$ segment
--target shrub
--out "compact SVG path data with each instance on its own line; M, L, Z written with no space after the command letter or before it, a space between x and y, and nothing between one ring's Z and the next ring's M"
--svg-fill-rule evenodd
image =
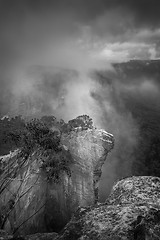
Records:
M64 151L62 146L61 145L60 140L60 136L59 132L55 131L52 131L47 125L47 124L38 119L33 119L25 124L25 128L23 131L15 132L10 133L10 137L12 141L21 142L21 150L19 154L19 157L26 159L35 151L39 151L41 155L44 160L41 167L46 170L47 176L48 179L52 179L56 181L60 180L60 173L64 171L70 176L70 170L69 166L71 162L71 156L69 152L68 151Z
M91 118L87 115L81 115L83 116L78 116L78 117L74 119L69 121L68 124L71 128L72 129L79 127L83 128L82 129L82 130L91 129L93 128L93 122Z

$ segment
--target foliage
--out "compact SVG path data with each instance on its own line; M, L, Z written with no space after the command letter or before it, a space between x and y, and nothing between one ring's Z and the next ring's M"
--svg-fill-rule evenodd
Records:
M56 125L57 121L55 117L53 116L43 116L41 119L42 122L44 123L50 128Z
M81 115L83 116L79 116L75 119L69 121L68 124L70 125L71 129L78 128L76 127L81 127L83 131L84 130L85 130L89 128L92 129L93 127L93 122L91 118L87 115Z
M69 152L65 153L60 143L60 137L59 132L55 131L52 131L45 123L40 120L36 119L35 119L33 120L32 120L26 124L26 128L27 132L23 133L23 138L24 146L22 147L21 154L24 157L29 156L34 150L38 148L41 154L43 159L45 159L41 167L46 171L48 179L52 179L55 181L59 181L60 173L65 171L69 176L70 174L70 170L69 166L71 162L71 158Z
M47 125L44 121L37 119L33 119L30 121L25 123L23 127L23 128L16 130L15 129L8 133L6 140L7 141L14 143L14 145L18 146L22 149L21 150L19 154L19 157L26 159L34 152L38 151L41 155L44 160L41 167L46 170L48 179L53 179L56 181L60 180L59 179L60 173L61 172L65 171L69 176L70 174L70 170L69 166L71 162L71 156L69 152L64 150L60 142L60 138L61 136L58 131L54 131L50 128L48 126L48 122Z
M63 149L59 152L54 154L54 160L53 157L52 152L51 150L49 155L47 150L47 152L45 151L43 155L47 155L47 157L43 163L42 165L42 169L46 169L45 170L47 173L47 179L50 180L54 179L54 182L59 182L60 178L60 172L66 172L69 177L71 176L71 172L69 166L72 162L72 158L70 153L68 152L70 151L64 151Z
M45 160L42 165L42 168L44 168L48 174L48 179L53 178L57 180L60 172L63 171L67 172L68 175L70 175L69 165L72 161L71 155L66 151L64 152L63 148L60 143L61 133L67 133L81 127L81 130L84 130L93 128L93 123L91 118L86 115L82 115L66 123L62 119L59 121L53 116L44 116L40 119L33 119L27 122L20 116L13 118L5 118L2 120L0 120L0 139L1 141L0 150L4 149L7 151L3 151L2 154L5 154L14 149L19 148L21 149L19 156L25 159L32 155L33 152L38 150L44 158Z
M19 132L24 130L25 128L25 123L24 118L23 120L21 116L17 116L15 117L10 119L7 117L0 119L0 155L3 155L9 153L9 151L13 150L18 147L20 146L19 136Z
M11 119L7 118L0 119L0 155L4 155L17 148L24 146L24 141L26 146L31 149L35 144L39 144L41 146L49 148L53 145L56 150L58 143L55 143L58 138L59 133L68 133L75 130L75 129L80 127L82 131L83 130L89 129L93 128L93 123L90 117L86 115L82 115L66 123L61 119L59 121L53 116L44 116L40 119L34 119L28 122L26 122L21 116L17 116ZM57 132L53 134L56 129ZM44 137L47 136L47 139Z
M77 128L81 128L81 130L93 129L93 122L91 118L87 115L81 115L76 118L69 121L67 122L69 123L65 123L64 120L60 119L60 121L56 121L58 120L54 117L52 116L45 116L40 119L47 125L47 126L51 128L54 127L58 129L61 133L68 133L77 129Z
M33 143L36 145L38 145L46 150L47 149L51 149L55 151L58 151L59 149L60 141L60 137L57 132L52 132L54 131L50 130L48 126L40 120L36 119L34 119L32 120L26 124L26 128L28 133L29 133L29 138L32 139Z

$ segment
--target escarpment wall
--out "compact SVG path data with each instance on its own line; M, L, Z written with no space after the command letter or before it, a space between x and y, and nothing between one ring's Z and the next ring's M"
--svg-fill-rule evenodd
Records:
M113 136L105 131L96 129L89 129L84 131L76 130L78 131L73 131L68 135L62 136L62 141L64 145L68 148L72 155L74 160L74 163L71 168L72 170L72 175L70 179L70 184L72 185L76 195L79 205L90 205L98 201L98 191L99 181L101 176L102 170L102 166L106 159L108 153L113 147Z
M29 234L37 232L43 232L60 231L70 218L72 214L78 206L86 206L94 204L98 199L98 185L101 174L101 168L106 158L108 153L113 147L113 136L102 130L92 129L83 130L79 129L68 134L62 134L61 141L63 148L63 153L71 157L73 161L70 166L71 176L67 175L64 171L61 176L61 180L57 183L53 181L47 181L47 176L45 170L41 168L41 163L43 160L38 149L24 164L18 165L22 161L16 157L8 159L8 166L17 167L15 174L10 175L6 174L6 183L7 188L1 193L0 203L1 211L1 221L3 223L3 228L12 233L15 232L19 232L22 234ZM4 181L0 178L1 183ZM19 169L18 166L22 166Z

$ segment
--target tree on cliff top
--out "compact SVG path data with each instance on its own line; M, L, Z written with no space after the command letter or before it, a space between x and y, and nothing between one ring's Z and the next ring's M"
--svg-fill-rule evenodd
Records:
M60 135L58 131L53 131L51 127L50 129L48 126L49 125L44 122L38 119L32 119L32 120L26 123L24 128L18 131L14 131L9 133L9 139L11 140L20 147L19 157L22 158L26 159L31 156L34 152L39 152L42 157L44 161L42 163L42 168L46 170L47 175L49 179L52 179L56 181L59 180L60 172L64 171L69 175L70 175L70 171L69 166L72 160L71 156L70 155L67 151L64 151L63 147L60 142L61 135Z
M47 142L46 140L44 146L45 144L49 145L53 142L50 140L54 140L56 133L52 134L54 133L56 129L59 133L69 133L70 131L74 131L75 129L80 127L82 131L83 130L92 129L93 127L93 123L92 119L88 116L87 115L83 115L71 120L67 123L65 123L62 119L58 121L54 116L44 116L40 119L34 119L30 121L26 122L21 116L17 116L13 118L9 119L9 118L0 119L0 155L3 155L7 154L11 151L24 146L24 140L26 145L29 144L29 138L31 141L32 136L34 141L32 142L35 147L35 142L41 145L42 146L44 142L44 138L47 137ZM43 135L43 140L42 138Z
M81 115L74 119L69 121L68 123L72 129L79 127L83 128L82 129L82 130L91 129L93 128L93 122L91 118L87 115Z
M21 116L16 116L12 118L4 118L0 119L0 155L4 155L9 153L9 151L11 151L15 149L20 146L20 142L18 141L17 136L19 132L25 129L25 123L24 118L23 120Z

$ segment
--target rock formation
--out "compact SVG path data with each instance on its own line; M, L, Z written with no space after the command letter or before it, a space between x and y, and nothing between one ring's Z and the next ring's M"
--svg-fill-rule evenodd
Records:
M57 153L56 158L62 158L62 153L73 160L70 166L71 173L70 177L66 172L61 173L61 177L59 182L55 182L47 179L47 169L42 169L42 162L45 161L38 149L33 152L32 156L31 156L23 162L23 159L18 157L18 150L10 155L2 157L0 160L2 173L0 177L0 213L1 217L0 221L1 227L9 232L9 233L30 234L38 232L57 232L61 230L64 225L68 222L72 214L79 205L83 207L93 205L98 199L98 185L101 174L101 169L109 151L113 148L113 136L102 130L94 129L85 129L78 128L67 133L62 134L61 139L61 143L63 147L63 151L61 154Z
M53 232L54 233L38 233L30 235L24 236L16 236L10 235L6 232L4 230L0 230L0 240L54 240L56 238L58 234Z
M150 239L155 240L160 239L160 178L156 177L142 176L144 177L133 177L121 180L114 186L112 191L105 204L100 204L86 208L79 208L71 220L66 226L64 230L60 236L55 239L58 240L91 240L89 239L96 240L123 240L146 239ZM143 232L142 229L142 218L143 220ZM139 228L138 232L136 229L137 225Z

